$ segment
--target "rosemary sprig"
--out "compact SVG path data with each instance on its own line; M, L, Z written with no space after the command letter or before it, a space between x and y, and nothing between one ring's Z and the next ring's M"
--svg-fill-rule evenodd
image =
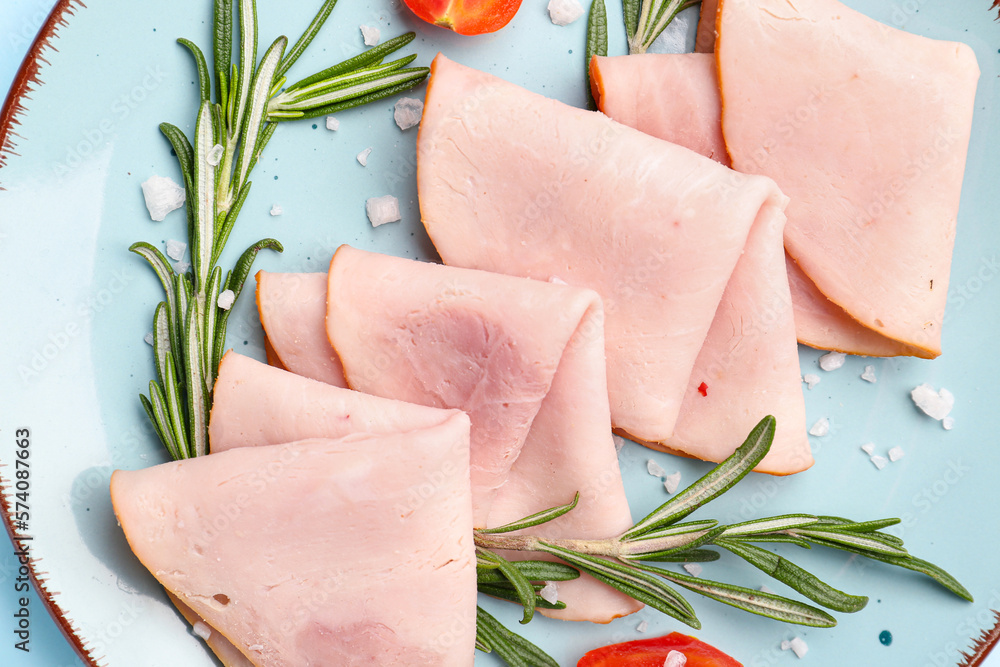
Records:
M149 383L149 396L140 396L143 407L170 456L178 460L208 453L208 419L219 361L224 350L230 305L239 297L256 255L263 249L283 250L277 240L266 238L251 245L225 275L217 264L253 183L248 178L280 121L317 116L368 103L410 88L428 76L428 67L408 67L415 55L382 65L383 59L411 42L415 33L403 35L302 80L282 92L286 74L320 30L337 2L326 0L298 40L286 53L287 37L276 38L258 61L258 30L255 0L238 0L238 11L231 0L215 0L213 10L212 67L199 47L185 38L177 41L191 53L198 76L200 97L193 144L178 127L165 122L159 126L175 152L187 192L188 239L192 257L191 270L177 271L156 247L144 242L134 243L129 249L145 258L161 281L165 297L154 311L153 340L156 378ZM234 29L240 36L236 63L232 54ZM219 306L222 294L233 297L227 306Z
M733 487L759 463L770 449L776 424L772 416L762 420L731 456L617 537L601 540L549 539L525 534L509 535L505 533L530 527L570 511L576 502L548 510L498 529L474 531L481 564L491 572L489 583L497 586L508 573L508 569L490 565L496 556L493 550L529 551L547 554L696 629L701 625L692 607L670 583L743 610L785 622L818 627L833 627L837 619L819 607L850 614L864 608L869 598L841 592L794 563L753 543L785 542L805 548L820 545L924 573L961 598L972 601L972 595L953 577L935 565L909 555L900 538L881 531L898 523L898 518L856 522L838 517L807 514L787 514L722 526L713 520L680 521ZM647 561L674 562L697 562L719 558L711 546L723 548L793 589L818 606L775 594L692 576L647 564ZM529 592L533 577L520 573L507 578L506 590L521 588L525 594L500 596L525 606L524 623L532 617L528 605L541 606ZM543 579L549 573L536 573ZM509 566L517 562L504 560Z

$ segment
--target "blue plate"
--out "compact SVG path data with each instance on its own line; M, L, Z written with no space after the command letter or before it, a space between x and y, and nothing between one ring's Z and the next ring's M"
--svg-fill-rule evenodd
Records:
M155 173L182 180L157 124L168 120L190 133L198 90L194 69L177 36L210 45L211 2L200 0L147 3L94 0L85 7L64 1L47 44L30 56L40 80L20 102L0 172L0 369L0 458L12 480L17 429L29 428L31 453L30 524L35 569L60 622L100 665L212 665L214 660L166 600L159 586L131 554L112 514L107 485L112 469L148 467L165 459L137 399L153 373L150 348L144 341L161 288L150 270L126 248L139 239L158 245L185 235L182 211L151 223L138 185ZM834 552L782 550L838 588L872 597L868 607L830 629L805 629L753 616L692 595L704 628L696 634L750 666L792 664L797 660L780 642L799 636L807 642L809 665L953 665L1000 608L1000 575L997 571L1000 449L996 379L1000 374L1000 235L995 226L1000 177L997 112L1000 31L985 0L969 2L849 0L851 5L879 20L922 35L967 42L976 50L982 71L962 202L941 359L853 359L829 374L817 368L818 351L801 349L802 372L820 374L821 382L806 393L809 420L830 419L830 434L812 440L817 465L805 473L786 478L752 475L703 513L727 522L793 511L834 514L860 519L896 516L911 553L946 567L975 594L976 603L963 602L920 575ZM260 237L275 236L286 246L285 254L263 253L256 266L273 271L321 271L341 243L409 257L436 258L419 220L414 175L415 131L402 132L394 125L390 101L339 114L341 129L330 133L320 120L283 125L265 153L230 247L233 253ZM437 52L571 104L584 105L584 21L563 28L550 24L543 2L526 3L509 26L495 35L467 39L421 23L397 3L344 1L293 73L308 74L363 49L360 24L377 25L385 37L415 29L418 63L428 63ZM563 623L540 618L521 630L567 666L594 646L687 629L649 609L605 626ZM637 518L667 498L660 482L645 472L649 458L690 483L711 466L629 445L620 453L630 501ZM317 3L260 2L261 40L300 33ZM951 390L957 398L951 432L916 410L908 396L911 388L924 382ZM230 323L230 346L262 359L262 338L251 298L241 300ZM703 576L750 586L784 587L731 558L707 564ZM365 217L364 199L386 193L400 198L403 221L373 230ZM882 456L898 445L906 456L878 471L859 446L869 441ZM624 53L619 4L609 1L612 53ZM484 602L510 625L517 625L513 606ZM860 379L866 365L874 366L876 384ZM682 24L669 49L690 39ZM476 665L499 665L492 656L478 655ZM371 146L367 168L354 155ZM268 213L275 203L284 210L277 218Z

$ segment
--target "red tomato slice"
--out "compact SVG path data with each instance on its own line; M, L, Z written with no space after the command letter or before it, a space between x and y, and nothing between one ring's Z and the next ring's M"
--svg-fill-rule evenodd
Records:
M513 18L521 4L521 0L404 0L405 4L419 17L428 22L464 35L477 35L496 31L503 27Z
M589 652L580 659L576 667L663 667L664 662L671 651L678 651L687 657L686 667L742 667L742 664L715 648L691 636L673 632L667 636L633 641L606 646Z

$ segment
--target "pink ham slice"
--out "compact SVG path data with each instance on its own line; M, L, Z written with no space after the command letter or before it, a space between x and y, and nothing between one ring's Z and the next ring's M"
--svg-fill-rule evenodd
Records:
M330 339L342 359L349 386L364 392L437 407L459 408L469 413L472 423L471 456L474 517L477 526L496 526L572 500L576 491L582 494L576 510L534 530L539 535L552 538L602 539L619 534L632 524L611 433L604 360L601 299L590 290L386 256L342 246L335 254L329 274L327 325ZM560 619L606 622L642 608L637 602L590 578L560 583L559 596L568 608L541 612Z
M699 53L713 53L715 49L716 37L716 21L717 17L719 0L701 0L700 16L696 34L695 51Z
M774 414L778 423L772 450L756 470L786 475L804 470L813 464L807 436L795 330L782 244L782 219L761 217L754 223L743 254L734 270L689 379L674 435L651 447L720 462L732 452L731 444L752 428L761 414ZM595 98L602 111L613 119L664 140L683 145L725 164L729 163L721 130L721 103L713 54L693 54L652 54L594 58L590 68Z
M341 362L328 342L324 323L326 311L326 273L283 274L260 271L256 274L258 312L270 349L274 352L281 367L300 375L341 387L346 387ZM312 327L302 327L300 323L311 323Z
M592 88L600 109L614 119L654 136L683 145L729 165L721 128L722 107L714 55L696 53L692 54L651 54L615 57L595 57L591 65ZM799 342L817 348L871 356L919 355L919 350L884 336L861 325L842 308L828 299L802 271L794 261L789 259L788 272L796 333Z
M780 224L785 199L773 182L739 174L682 147L655 139L596 114L569 107L437 56L418 142L418 187L424 224L446 263L544 279L554 277L596 290L604 298L609 391L614 427L646 443L669 443L694 365L752 225ZM763 413L727 444L732 448L741 441ZM694 446L686 453L703 456Z
M135 471L115 471L110 485L117 517L135 554L163 585L257 665L329 665L472 666L475 640L475 562L467 470L469 424L467 416L452 412L441 424L390 434L353 434L341 438L304 440L286 444L246 447ZM447 468L456 473L441 476L421 505L401 514L409 489L426 483L427 472Z
M963 44L933 40L884 26L834 0L726 0L719 5L717 52L723 102L723 131L734 169L772 177L791 199L785 233L785 249L821 292L864 326L914 349L922 357L938 356L958 207L979 70L972 50Z

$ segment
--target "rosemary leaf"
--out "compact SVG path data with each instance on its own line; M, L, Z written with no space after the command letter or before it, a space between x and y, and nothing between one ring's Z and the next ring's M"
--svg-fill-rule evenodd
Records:
M230 86L230 96L236 94L236 99L233 104L235 115L230 124L230 135L234 138L241 136L246 117L246 110L249 103L250 89L256 64L257 40L257 21L255 0L240 0L240 7L239 16L241 45L240 50L240 57L237 70L238 80L234 85ZM245 177L236 182L242 182Z
M681 586L705 596L746 611L785 622L814 627L832 627L836 625L836 620L824 611L806 604L780 596L748 588L701 579L654 567L639 565L637 567L651 574L655 574Z
M700 629L701 625L689 603L680 595L658 578L649 574L639 566L628 565L597 556L583 554L542 542L539 549L582 569L595 578L624 593L632 598L671 616L696 629Z
M492 616L480 607L477 607L477 642L488 646L511 667L559 667L558 663L542 650L524 638L510 631Z
M606 6L604 0L592 0L588 18L585 54L585 88L588 92L588 101L590 109L596 109L596 104L590 83L590 66L594 56L607 56L608 48L608 32Z
M559 563L537 560L528 560L524 561L510 561L529 581L567 581L579 578L580 574L575 568ZM495 562L483 559L477 552L477 564L482 563L482 567L477 567L477 582L481 584L488 583L502 583L509 580L499 572Z
M215 65L215 70L217 85L217 94L220 101L225 106L223 88L226 84L226 78L232 58L232 0L215 0L214 4L213 27L213 61Z
M533 617L535 606L536 592L530 581L509 561L497 554L486 550L480 550L479 556L486 560L493 560L497 566L497 570L504 575L512 587L517 599L523 605L523 617L520 623L527 624Z
M570 503L544 510L514 522L506 524L502 526L490 529L478 529L477 532L485 534L497 534L511 532L531 527L545 523L557 518L567 513L576 507L579 500L579 493L576 493L573 499Z
M813 601L827 608L846 613L854 613L864 608L868 601L867 597L846 594L822 581L817 577L784 558L762 548L742 542L720 539L715 543L719 546L725 548L775 579L784 583Z
M816 516L804 514L789 514L785 515L753 520L727 526L721 537L732 537L754 535L791 529L816 524L819 520Z
M281 62L276 71L275 76L280 77L293 65L302 54L325 23L336 4L337 0L325 0L315 16L300 37Z
M802 528L792 531L793 535L809 540L816 538L822 539L824 543L834 543L847 545L868 552L891 556L907 556L907 551L903 548L898 546L891 540L880 539L883 535L876 533L854 533L846 530L842 531L831 528L822 529L814 528Z
M286 44L285 37L278 37L265 54L260 66L254 75L250 88L249 111L240 134L240 157L235 182L239 184L245 182L257 152L265 119L268 95L275 72Z
M199 82L200 98L202 102L209 101L211 94L211 82L208 67L204 55L199 47L191 41L180 37L177 41L191 52L195 61Z
M389 40L371 48L356 56L316 73L293 84L286 88L286 92L294 91L325 79L334 78L346 73L365 68L380 62L388 55L396 51L412 41L415 37L415 32L409 32Z
M414 76L392 86L333 104L304 111L299 118L307 119L339 112L348 109L364 105L390 97L402 92L409 90L421 82L429 72L429 68L413 68Z
M775 422L774 417L768 416L759 422L734 453L704 476L655 510L622 535L625 539L632 539L656 528L676 522L731 488L756 466L769 450L774 434Z

